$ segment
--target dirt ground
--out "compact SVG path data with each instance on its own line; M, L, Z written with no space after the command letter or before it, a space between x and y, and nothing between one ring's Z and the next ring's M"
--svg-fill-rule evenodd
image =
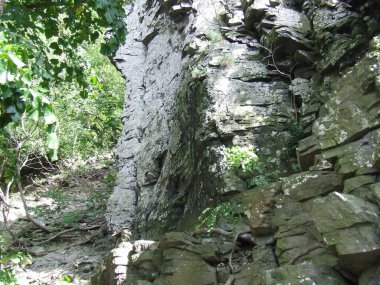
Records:
M94 161L73 171L65 171L53 174L48 174L43 178L39 177L31 180L26 187L26 197L29 210L34 217L52 229L52 233L43 232L26 219L24 209L18 193L12 193L9 202L12 208L6 213L7 221L7 228L4 223L4 216L0 214L0 234L3 238L3 247L9 251L22 252L29 254L32 258L24 264L32 263L28 265L15 267L14 272L18 280L18 284L36 284L40 285L61 284L88 284L94 270L100 262L112 248L114 241L107 233L104 217L105 205L111 191L115 178L115 171L103 162Z

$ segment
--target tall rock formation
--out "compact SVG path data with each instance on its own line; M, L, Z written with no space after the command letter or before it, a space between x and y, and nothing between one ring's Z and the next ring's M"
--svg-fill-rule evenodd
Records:
M107 259L108 271L99 274L93 279L96 284L299 284L380 284L380 244L379 221L380 191L380 35L379 1L295 0L136 0L129 8L126 22L129 32L126 43L117 52L114 61L127 80L124 127L118 150L120 165L118 184L108 204L107 220L111 231L132 232L132 237L124 235L123 240ZM203 209L219 205L230 205L227 213L244 217L240 228L235 230L225 223L205 236L201 230L191 234ZM244 172L227 169L224 159L225 149L234 146L253 146L262 164L255 177L248 177ZM138 240L143 238L160 241L150 242Z

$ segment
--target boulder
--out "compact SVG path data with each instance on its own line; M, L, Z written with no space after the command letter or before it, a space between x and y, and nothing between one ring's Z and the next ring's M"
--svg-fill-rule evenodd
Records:
M330 267L305 262L305 263L294 265L290 265L282 266L276 269L264 271L261 276L261 283L259 283L263 285L284 284L296 284L319 285L344 285L349 284Z
M281 187L281 183L274 183L261 187L252 189L241 194L241 200L243 204L248 211L247 213L250 222L250 226L252 231L255 235L263 235L273 233L273 230L271 222L272 213L275 203L274 197L280 192Z
M359 198L351 195L334 192L323 198L314 199L312 214L318 230L321 234L325 243L328 245L334 246L344 268L356 274L358 274L373 265L380 257L380 239L378 234L379 210L377 206Z
M173 248L169 248L162 251L162 260L159 267L161 275L152 283L156 285L176 285L180 284L187 285L203 285L216 284L216 269L205 262L198 254L184 250Z
M330 172L326 172L312 171L310 172L303 172L298 174L292 175L283 179L283 187L282 191L294 201L303 201L320 195L324 195L330 192L336 191L340 191L342 188L342 179L336 173Z

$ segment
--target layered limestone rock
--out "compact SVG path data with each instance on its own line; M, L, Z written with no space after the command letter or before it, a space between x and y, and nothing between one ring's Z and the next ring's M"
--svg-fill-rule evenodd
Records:
M285 174L290 167L288 163L282 163L281 156L295 162L292 150L288 149L292 139L290 129L293 119L289 89L290 79L266 64L256 39L243 31L243 11L240 1L230 1L224 5L215 1L135 1L127 18L128 33L126 44L119 49L113 60L127 79L127 88L123 134L120 141L118 153L121 168L116 189L109 202L107 219L111 231L129 227L139 237L157 238L163 233L172 229L191 229L203 208L217 203L219 194L243 191L246 187L245 182L233 174L223 171L222 155L224 148L235 144L256 146L262 157L267 156L273 165ZM221 35L224 30L227 38Z
M94 284L244 284L379 284L380 236L379 212L380 200L380 21L378 1L238 0L213 1L203 0L184 0L152 1L135 0L127 18L128 38L115 57L115 62L127 79L127 90L123 133L118 151L121 169L115 191L109 202L107 218L110 230L127 229L133 232L132 240L122 241L108 259L108 266L96 276ZM224 149L233 145L255 146L257 155L265 164L265 174L275 173L279 178L274 183L251 188L246 173L226 169L223 159ZM223 201L231 201L232 205L241 205L232 211L239 220L239 225L220 223L217 228L192 232L202 209L217 205ZM300 173L295 173L296 145ZM138 246L148 242L133 239L149 238L148 246Z

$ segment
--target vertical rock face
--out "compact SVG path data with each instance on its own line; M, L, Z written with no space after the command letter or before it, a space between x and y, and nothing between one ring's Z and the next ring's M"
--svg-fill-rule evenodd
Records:
M274 152L273 162L286 172L287 167L280 166L280 156L295 160L283 150L291 139L289 131L292 119L289 77L267 66L257 47L259 43L255 38L239 31L243 26L243 13L240 1L230 1L226 7L215 1L194 1L135 1L127 18L128 36L125 45L119 48L114 60L127 79L127 87L123 134L121 138L118 151L121 168L118 186L109 202L108 222L111 229L131 228L137 236L154 238L171 229L179 228L188 229L193 226L200 211L209 205L215 204L218 195L245 189L245 182L235 175L223 174L222 155L223 147L234 144L263 146L260 150L264 156ZM220 33L223 17L228 21L225 38ZM271 124L282 121L281 129L271 130Z
M161 240L144 251L131 247L127 264L121 273L127 284L233 284L288 284L379 284L380 236L379 228L380 184L380 21L378 1L240 0L213 1L209 0L135 0L127 16L129 34L125 45L118 50L114 60L127 79L124 127L118 150L121 168L116 189L109 202L107 220L111 230L130 229L135 237ZM208 233L217 237L202 237L202 230L190 236L180 231L192 231L202 210L227 201L244 206L245 225L243 234L236 236L228 225ZM244 173L228 170L223 161L224 148L234 146L254 146L267 176L274 174L281 179L267 185L251 188ZM294 174L297 163L302 172ZM119 284L123 281L109 281L109 284Z

